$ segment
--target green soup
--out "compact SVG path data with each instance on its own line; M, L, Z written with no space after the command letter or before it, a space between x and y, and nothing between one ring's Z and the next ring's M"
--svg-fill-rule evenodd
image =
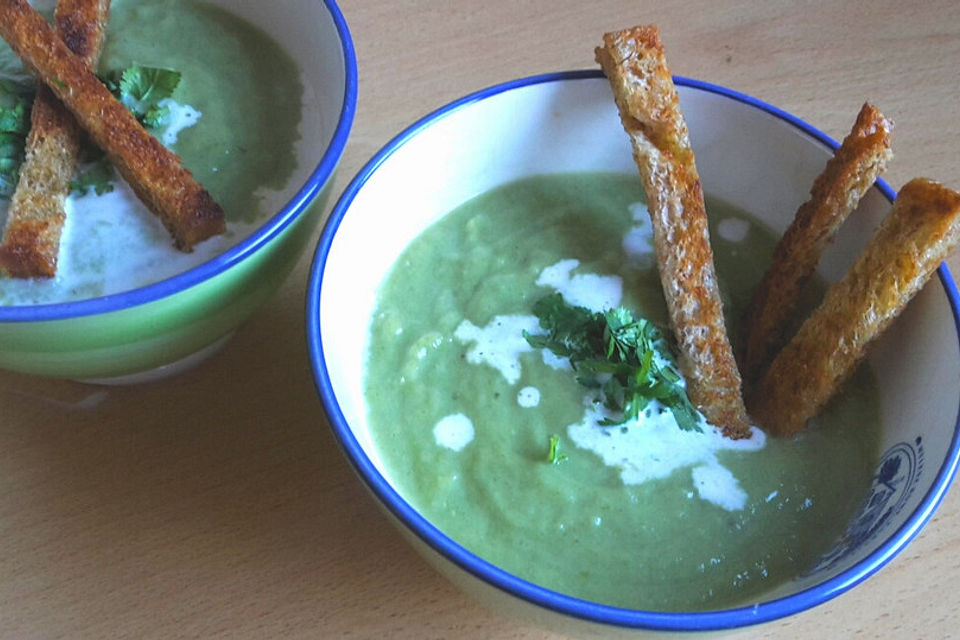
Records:
M178 154L184 164L225 210L228 231L198 244L190 254L175 250L168 233L119 176L113 176L111 192L69 196L65 204L67 220L63 231L56 278L45 280L0 279L0 305L26 305L71 301L127 291L176 275L216 257L249 235L288 199L282 196L296 169L303 92L299 67L276 42L256 26L212 4L188 0L117 0L113 1L99 70L102 74L134 66L167 68L180 72L180 81L172 95L171 118L151 133ZM7 45L0 42L0 76L33 83ZM9 200L0 200L0 229L5 222ZM81 174L89 167L80 165Z
M203 113L197 125L181 131L175 149L200 182L213 194L232 220L249 222L262 215L258 190L281 189L296 166L293 144L298 138L302 93L298 78L299 69L283 50L257 27L216 6L193 0L115 0L112 4L105 47L100 64L101 70L121 69L135 64L179 70L183 78L175 96Z
M603 296L661 324L667 319L638 178L619 174L566 174L533 177L502 186L465 203L422 234L403 253L382 287L372 324L365 390L372 433L389 475L404 497L445 533L476 554L527 580L579 597L611 605L657 610L717 609L755 601L765 592L812 567L840 536L867 491L877 458L879 422L875 389L869 371L861 371L809 430L792 439L765 439L761 432L741 448L708 433L685 436L656 422L603 428L589 423L589 392L577 383L572 372L538 351L523 348L522 327L530 327L533 302L559 288L602 304ZM775 237L740 211L707 199L718 274L730 318L746 303L773 249ZM558 436L562 462L548 463L550 436ZM512 343L516 353L502 361L492 355Z

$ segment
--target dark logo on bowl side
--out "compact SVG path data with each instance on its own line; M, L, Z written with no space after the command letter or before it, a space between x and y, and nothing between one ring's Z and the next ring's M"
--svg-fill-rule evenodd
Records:
M913 443L902 442L890 448L881 458L869 492L859 514L845 533L831 550L822 556L819 562L811 569L804 573L804 577L821 571L828 570L876 538L899 513L915 490L924 469L924 452L921 438L917 437Z

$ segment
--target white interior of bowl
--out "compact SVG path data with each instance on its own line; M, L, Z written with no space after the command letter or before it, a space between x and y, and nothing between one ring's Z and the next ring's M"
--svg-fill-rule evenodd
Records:
M322 154L329 146L336 127L344 99L345 81L345 64L342 46L333 18L322 0L274 0L270 2L259 0L207 0L213 4L220 6L256 25L272 37L298 63L303 91L303 112L299 128L300 138L296 145L297 167L288 180L286 188L278 191L263 191L264 210L279 210L306 181L319 162Z
M372 462L389 479L369 435L363 393L363 370L369 327L379 285L404 247L423 229L462 202L501 183L531 174L564 171L636 171L605 78L579 78L521 86L468 103L439 117L395 149L369 177L348 208L332 242L323 274L320 297L321 339L333 391L350 428ZM778 591L786 596L836 576L875 550L900 528L927 494L941 470L954 437L960 394L960 349L951 305L939 278L935 278L873 351L870 361L881 385L883 426L881 450L896 460L897 472L881 478L862 517L820 567ZM831 153L820 141L780 117L733 98L697 88L679 88L705 191L757 216L776 230L784 229ZM841 275L889 207L887 199L874 187L823 260L820 271L831 281Z

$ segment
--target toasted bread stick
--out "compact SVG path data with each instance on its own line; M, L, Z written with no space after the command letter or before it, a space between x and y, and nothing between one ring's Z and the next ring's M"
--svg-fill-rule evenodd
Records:
M813 274L822 252L848 215L854 210L866 191L873 185L891 157L890 135L893 124L875 107L864 104L851 131L813 184L810 198L797 211L794 219L778 243L771 263L741 319L740 370L746 383L755 382L783 343L787 326L794 313L801 294Z
M678 106L677 92L667 65L656 26L641 26L603 35L603 46L596 49L596 56L611 84L623 125L631 140L634 155L647 196L660 275L673 330L679 344L681 369L686 377L688 396L710 423L723 428L725 435L736 438L749 436L749 427L741 393L741 380L725 328L722 305L715 275L702 189L689 140L687 127Z
M73 54L42 17L23 0L0 0L0 34L27 66L31 68L72 113L94 142L104 150L113 164L145 205L162 221L179 249L189 251L196 243L226 230L224 212L211 196L182 165L180 158L148 133L86 66L81 58Z
M852 373L872 342L891 322L921 288L960 239L960 194L932 181L916 178L902 188L891 210L862 253L844 276L830 287L821 305L803 324L795 336L778 354L750 397L751 414L763 428L776 435L794 435L822 407Z
M0 249L0 273L19 278L42 277L49 278L55 276L62 229L65 219L64 204L75 169L79 147L80 130L73 117L45 86L40 86L31 113L31 129L26 141L25 158L20 170L20 177L12 199ZM71 50L91 68L95 68L103 46L110 0L59 0L55 14L57 32Z

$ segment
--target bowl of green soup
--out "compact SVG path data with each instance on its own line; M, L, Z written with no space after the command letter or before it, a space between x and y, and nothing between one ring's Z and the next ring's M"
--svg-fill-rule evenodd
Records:
M55 278L0 278L0 368L37 375L120 383L150 380L182 370L214 352L275 291L297 263L318 224L354 117L357 87L356 59L347 24L334 0L263 2L167 0L114 0L97 74L156 138L179 155L183 163L226 212L226 232L199 243L189 252L177 251L167 230L93 146L81 150L79 167L64 208L66 215ZM0 41L1 105L9 110L16 98L31 99L36 83L6 45ZM0 229L5 225L10 194L0 201ZM36 3L39 11L53 13L54 2Z
M393 139L356 175L334 208L316 250L308 292L308 337L316 384L334 433L363 481L406 537L444 574L498 611L578 636L727 630L775 620L818 606L870 577L902 550L931 517L957 471L959 387L942 383L960 378L957 289L945 265L872 350L867 361L829 406L796 437L776 438L755 427L750 438L730 441L711 428L691 430L653 401L628 420L612 418L595 385L582 385L566 359L538 343L546 317L559 324L569 309L627 310L650 339L670 342L643 192L606 78L586 70L524 78L471 94L424 117ZM778 239L838 144L821 131L764 102L703 81L675 79L703 184L719 283L730 327L748 301ZM890 207L895 191L882 181L873 186L822 261L808 307L846 270Z

